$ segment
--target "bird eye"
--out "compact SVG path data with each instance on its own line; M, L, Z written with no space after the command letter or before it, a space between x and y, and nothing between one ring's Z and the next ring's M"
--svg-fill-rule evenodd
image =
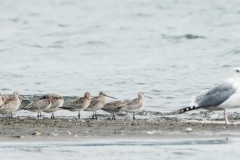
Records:
M240 72L237 68L236 72L239 73Z

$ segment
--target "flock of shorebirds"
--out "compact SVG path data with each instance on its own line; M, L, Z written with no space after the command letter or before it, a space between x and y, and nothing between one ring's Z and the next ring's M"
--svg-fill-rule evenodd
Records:
M78 110L78 118L80 118L80 111L93 111L93 118L97 119L96 111L101 109L112 114L112 119L115 120L115 114L123 111L129 113L133 113L133 119L135 119L135 113L139 112L144 108L145 97L149 98L142 92L139 93L137 98L130 101L129 100L121 101L117 101L106 103L106 97L115 98L107 95L101 91L97 97L91 96L89 92L85 92L84 96L65 106L63 106L64 100L62 96L58 94L47 94L41 97L39 100L32 102L27 106L22 108L29 111L38 112L38 117L41 117L41 112L52 113L51 119L54 119L54 112L60 108L74 112ZM202 92L196 96L192 98L191 102L188 107L183 108L175 111L176 115L182 113L197 109L205 109L210 111L214 111L223 110L224 112L225 124L230 124L228 120L226 111L228 108L239 107L240 105L240 67L232 69L233 77L227 79L222 83L208 90ZM21 103L21 99L18 92L14 92L12 97L8 99L0 94L0 113L12 117L12 113L18 110Z
M92 119L97 119L97 113L96 115L97 110L101 109L112 114L112 120L116 120L115 115L118 113L123 111L129 113L133 113L133 119L135 119L135 112L139 112L143 109L144 105L145 97L149 98L142 92L138 93L138 97L130 101L128 100L121 101L117 101L106 103L106 96L113 99L117 99L107 95L102 91L100 91L98 96L94 97L88 92L85 93L83 97L81 97L63 107L64 102L64 98L60 95L55 93L52 93L44 95L39 99L30 103L30 104L23 108L22 109L38 113L37 117L40 118L41 116L41 112L52 113L51 119L54 119L54 112L56 112L59 108L74 112L78 112L78 117L80 120L80 111L92 111L93 113ZM21 98L16 90L12 97L8 99L4 96L0 94L0 114L4 114L8 117L12 117L12 113L18 110L21 104Z

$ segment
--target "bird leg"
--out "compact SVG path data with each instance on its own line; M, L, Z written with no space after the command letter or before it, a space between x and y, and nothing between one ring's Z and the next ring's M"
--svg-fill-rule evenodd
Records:
M51 118L52 119L54 119L54 113L52 113Z
M95 110L95 115L96 121L98 118Z
M80 111L78 111L78 117L80 120Z
M115 115L114 113L112 116L112 120L116 120Z
M224 109L224 113L225 123L226 125L230 125L231 124L228 120L227 116L226 109Z
M135 117L135 113L133 113L133 120L137 119Z
M92 119L94 119L95 118L94 111L93 112Z

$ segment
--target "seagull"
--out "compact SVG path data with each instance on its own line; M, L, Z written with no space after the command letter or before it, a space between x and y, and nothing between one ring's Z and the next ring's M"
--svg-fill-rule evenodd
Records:
M107 112L112 114L112 120L116 120L115 115L115 114L119 113L124 106L127 106L125 105L131 101L128 100L124 100L123 102L119 101L112 102L105 104L103 108L101 109Z
M93 111L93 117L92 115L93 120L95 118L97 119L96 111L99 109L103 108L103 107L106 103L106 97L111 97L109 98L117 99L115 98L107 95L102 91L100 91L99 94L99 96L92 98L90 104L85 110L86 111Z
M52 93L44 95L41 99L51 99L51 107L48 109L43 110L43 112L48 113L52 113L51 118L52 119L54 119L54 112L58 110L60 106L61 107L62 107L64 102L64 98L60 95L55 93Z
M67 110L71 111L73 112L78 111L78 117L80 120L80 111L84 110L85 109L88 107L91 101L91 97L92 97L90 93L88 92L87 91L84 95L84 97L81 97L73 102L72 102L68 105L63 107L59 107L64 109Z
M193 97L189 106L176 111L177 114L180 114L189 111L197 109L205 109L210 111L214 111L223 110L224 114L225 124L228 125L230 124L228 120L226 111L228 108L232 108L238 106L240 103L240 67L239 67L232 69L232 71L233 77L231 78L226 79L225 81L218 85L208 90L206 90L197 95L197 96Z
M138 98L134 99L128 103L127 102L126 107L124 107L120 110L123 111L124 111L128 113L133 113L133 120L137 119L135 117L135 113L139 112L143 109L145 100L145 96L147 98L153 99L152 98L145 95L143 94L145 93L141 92L139 93L138 94Z
M12 113L19 109L19 108L21 104L21 97L20 97L18 92L16 91L14 92L13 93L13 97L10 98L6 100L4 104L0 106L0 113L3 114L9 115L9 117L12 117Z

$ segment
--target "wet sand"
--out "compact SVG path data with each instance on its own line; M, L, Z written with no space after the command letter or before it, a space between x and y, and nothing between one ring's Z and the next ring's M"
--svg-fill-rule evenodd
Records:
M39 119L29 118L20 119L16 118L0 118L0 142L19 141L19 142L34 141L44 142L53 141L57 142L72 141L77 142L93 140L164 140L192 139L211 138L240 138L240 120L234 120L235 125L230 125L228 126L224 125L224 121L219 121L185 120L173 118L157 118L153 119L131 120L118 120L114 121L110 120L74 119L56 119L52 120L48 118Z

